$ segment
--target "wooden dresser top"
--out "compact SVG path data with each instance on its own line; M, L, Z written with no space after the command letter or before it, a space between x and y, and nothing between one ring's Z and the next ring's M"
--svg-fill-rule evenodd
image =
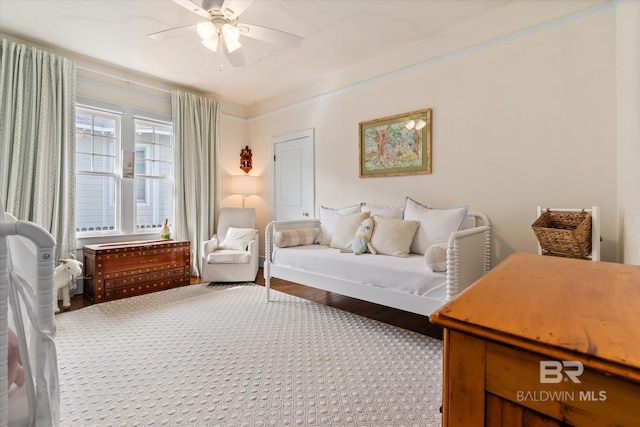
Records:
M134 249L147 248L151 249L156 248L161 248L165 246L177 246L189 243L189 241L163 240L154 240L150 241L136 241L128 242L110 243L90 245L86 245L83 247L91 251L119 250L124 249Z
M640 382L640 266L524 254L514 254L429 317L433 323L443 327L532 351L555 356L559 360L577 360L595 369L604 369L618 375Z

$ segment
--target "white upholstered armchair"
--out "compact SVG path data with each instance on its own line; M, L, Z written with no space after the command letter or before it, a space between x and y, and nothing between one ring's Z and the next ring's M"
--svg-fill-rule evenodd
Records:
M220 208L217 231L211 240L204 242L202 257L202 280L212 282L254 282L258 271L259 251L259 238L258 231L255 227L255 208Z

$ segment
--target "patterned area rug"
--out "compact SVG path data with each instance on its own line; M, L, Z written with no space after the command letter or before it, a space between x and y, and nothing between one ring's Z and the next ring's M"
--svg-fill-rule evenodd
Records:
M441 426L442 343L429 337L272 290L275 301L267 303L263 286L248 285L194 285L92 306L58 315L57 343L61 393L61 426L424 426Z

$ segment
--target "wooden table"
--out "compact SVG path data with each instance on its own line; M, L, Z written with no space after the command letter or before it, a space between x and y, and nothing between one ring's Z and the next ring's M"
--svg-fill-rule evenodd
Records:
M111 244L89 245L84 246L84 294L87 299L96 303L143 294L190 284L190 241L158 240L160 241L143 241Z
M444 358L443 427L501 426L505 427L546 426L640 426L640 266L636 266L525 254L514 254L430 317L434 324L444 327Z

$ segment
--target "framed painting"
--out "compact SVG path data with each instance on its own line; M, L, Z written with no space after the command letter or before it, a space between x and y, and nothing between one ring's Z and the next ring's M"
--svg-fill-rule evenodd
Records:
M360 177L393 176L421 174L431 174L431 116L432 110L429 108L408 113L367 121L359 123L359 129L360 149L359 153L360 165Z

